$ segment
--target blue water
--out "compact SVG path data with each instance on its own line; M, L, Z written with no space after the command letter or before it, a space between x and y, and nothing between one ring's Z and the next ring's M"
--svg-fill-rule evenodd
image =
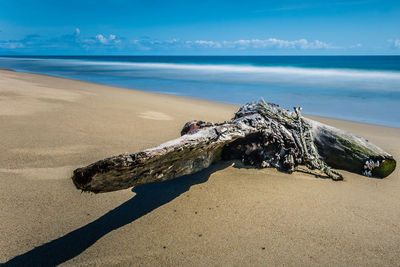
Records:
M2 57L0 59L0 68L7 68L19 71L44 74L81 80L123 87L211 100L240 105L263 98L268 102L272 102L290 110L294 106L301 106L305 114L316 115L395 127L400 127L400 56L62 56Z

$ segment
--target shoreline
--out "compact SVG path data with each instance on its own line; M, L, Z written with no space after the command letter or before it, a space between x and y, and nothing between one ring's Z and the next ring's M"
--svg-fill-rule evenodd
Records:
M200 101L208 102L216 104L233 106L240 107L240 105L210 100L205 99L186 96L169 94L159 92L142 90L143 89L137 88L131 88L119 86L110 85L101 83L87 81L76 79L59 76L47 74L38 73L11 69L4 68L0 68L0 71L7 71L24 74L29 74L38 76L55 78L73 81L84 83L92 85L98 85L104 87L114 88L118 90L126 90L130 91L139 92L164 96L174 97L178 98L182 98L183 100ZM391 127L394 128L396 127Z
M155 183L115 192L99 194L84 194L77 190L70 179L73 170L104 158L126 152L134 153L178 137L183 124L194 119L215 122L231 119L238 106L210 101L116 87L50 76L0 70L0 184L0 216L2 220L0 231L0 264L21 265L142 265L147 266L164 265L221 266L244 265L311 265L315 266L338 265L396 265L400 260L400 193L400 168L384 179L369 178L343 171L345 181L339 182L318 178L298 172L289 175L273 169L245 168L236 162L222 162L196 174L160 183ZM316 118L320 121L363 137L390 153L398 160L400 156L400 129L326 118Z
M0 68L0 71L9 71L13 72L30 74L42 76L47 77L51 77L81 82L96 85L106 86L108 87L126 90L138 91L139 92L150 93L165 96L169 96L176 97L198 101L204 101L223 105L227 105L236 106L238 109L241 105L234 104L226 102L222 102L211 100L193 97L188 96L176 95L158 92L152 91L143 90L139 88L133 88L118 86L110 85L101 83L93 82L70 78L61 76L46 74L32 72L17 70L4 68ZM306 117L311 118L316 120L321 119L325 119L336 120L345 122L362 124L383 127L387 128L400 129L400 127L389 126L380 124L376 124L363 122L353 120L349 120L327 116L313 115L305 113L301 113ZM256 99L253 101L258 101L261 99ZM278 105L280 103L273 103ZM292 109L288 111L293 111Z

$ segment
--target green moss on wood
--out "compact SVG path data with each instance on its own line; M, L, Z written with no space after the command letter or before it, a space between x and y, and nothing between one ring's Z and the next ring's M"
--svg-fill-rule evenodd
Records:
M395 170L396 166L396 161L393 159L386 159L385 161L380 164L380 166L373 169L372 174L375 177L383 178L389 175Z

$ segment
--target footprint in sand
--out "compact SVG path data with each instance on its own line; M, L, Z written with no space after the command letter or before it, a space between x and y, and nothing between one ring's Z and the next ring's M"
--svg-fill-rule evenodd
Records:
M166 114L161 112L151 111L147 111L143 112L138 114L140 115L137 115L141 118L155 120L172 120L174 119L170 116Z

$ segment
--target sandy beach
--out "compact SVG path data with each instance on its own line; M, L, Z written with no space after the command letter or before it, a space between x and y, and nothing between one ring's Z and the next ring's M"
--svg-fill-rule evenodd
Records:
M286 174L273 169L249 169L230 162L217 164L197 174L162 183L156 183L116 192L100 194L80 193L70 179L73 170L103 158L127 152L133 153L177 137L185 122L195 119L215 122L229 120L239 107L233 105L119 88L47 76L0 70L0 219L0 262L9 265L61 265L222 266L259 266L282 265L323 266L330 265L397 266L400 261L400 176L399 167L386 179L373 179L343 171L346 180L339 182L316 178L302 173ZM312 117L317 120L362 136L392 154L396 160L400 159L400 129L316 117Z

